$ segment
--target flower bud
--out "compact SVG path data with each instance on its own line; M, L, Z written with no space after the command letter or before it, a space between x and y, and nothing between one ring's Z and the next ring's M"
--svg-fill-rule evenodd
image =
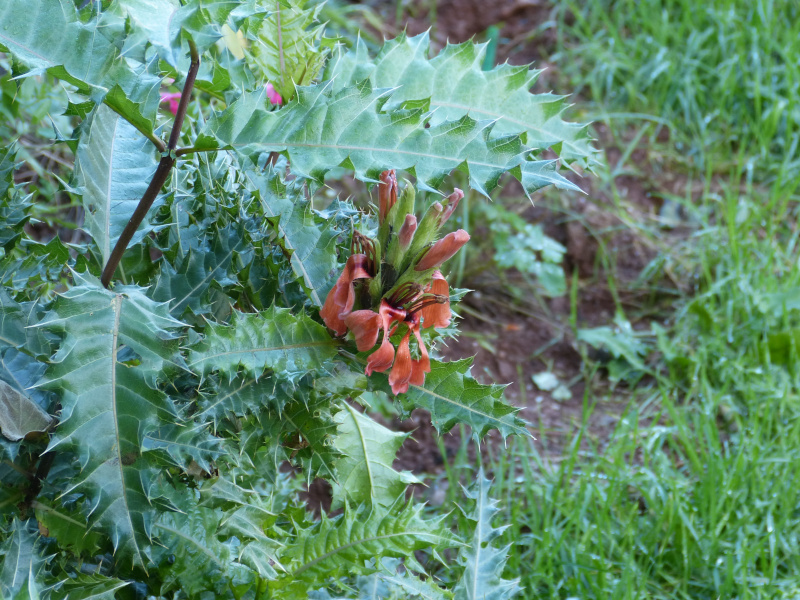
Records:
M412 214L407 214L405 220L400 230L398 235L400 247L403 250L408 249L413 239L417 226L417 221L416 216Z
M448 198L444 210L440 216L439 215L438 226L440 227L449 219L456 209L460 201L464 196L463 191L458 188L455 188L452 194Z
M447 235L442 239L435 243L424 255L414 268L417 271L424 271L429 269L436 268L456 254L460 248L468 242L470 238L469 234L464 230L460 229Z
M391 209L395 205L397 198L398 186L395 171L392 169L381 173L379 187L379 224L383 224Z

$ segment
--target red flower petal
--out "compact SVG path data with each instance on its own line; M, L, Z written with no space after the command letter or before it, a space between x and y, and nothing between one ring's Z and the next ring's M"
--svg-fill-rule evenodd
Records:
M421 310L421 314L424 328L432 327L439 328L443 328L449 326L451 319L450 300L442 304L434 303L426 306ZM432 281L425 291L439 296L443 296L449 298L449 286L446 280L438 269L434 272Z
M360 310L349 313L344 319L347 326L354 334L357 346L359 351L366 351L375 346L381 327L381 319L379 314L371 310Z
M358 279L370 277L366 269L367 259L365 255L355 254L349 257L341 275L329 293L321 310L320 315L326 325L340 336L344 335L347 330L347 326L343 319L343 315L345 316L351 312L355 301L354 282Z
M412 362L409 344L410 331L408 331L403 338L397 350L392 370L389 376L389 380L393 393L396 395L407 392L412 374Z
M391 367L395 356L394 348L389 340L388 336L385 336L381 346L373 353L369 356L365 370L365 375L370 376L373 371L378 372L384 372Z

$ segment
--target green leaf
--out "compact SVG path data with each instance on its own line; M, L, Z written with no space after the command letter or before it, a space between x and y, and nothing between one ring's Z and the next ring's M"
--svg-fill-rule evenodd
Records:
M527 194L552 183L564 189L579 189L557 173L555 161L529 159L530 152L524 143L524 135L495 135L493 121L476 121L469 116L425 128L427 112L423 106L381 113L381 108L390 98L392 90L376 90L367 82L334 93L330 82L318 86L298 88L298 98L279 111L266 111L266 91L261 90L243 95L237 102L211 118L197 140L197 146L203 148L232 148L252 158L264 152L287 152L294 172L299 175L321 181L325 173L335 167L341 166L354 169L357 179L376 181L381 171L390 168L403 169L415 173L419 189L434 190L455 168L468 173L471 187L485 195L495 188L501 175L507 171L520 180Z
M274 10L263 19L252 43L249 56L253 64L276 89L285 103L294 97L296 85L308 85L317 77L324 63L325 52L319 45L325 26L309 29L316 20L323 4L316 4L304 10L305 0L278 0L271 3Z
M331 442L336 434L336 424L330 414L330 402L325 398L312 394L288 405L278 417L288 425L287 430L296 433L300 438L300 448L293 453L292 458L296 461L302 462L306 479L310 483L314 477L323 477L329 480L335 480L336 476L335 461L340 455Z
M38 598L36 591L38 587L37 580L44 565L44 561L35 547L38 533L33 533L28 523L15 519L12 523L10 535L0 549L0 553L3 557L0 567L0 597L13 599L22 598Z
M471 490L466 491L466 495L475 501L475 506L469 517L476 525L468 546L461 547L457 561L464 566L464 572L454 590L456 600L508 600L518 594L521 590L518 584L519 579L511 580L503 579L502 575L508 556L510 545L498 549L494 544L508 526L494 527L491 522L498 514L497 501L489 497L491 482L485 478L482 467L478 475L478 479Z
M0 380L0 433L12 441L17 441L25 437L28 433L45 431L53 421L52 417L45 412L32 400L26 395L15 389L4 381Z
M333 219L324 219L312 209L311 202L303 198L303 189L297 182L282 182L275 171L265 177L249 171L246 176L258 190L261 203L267 222L277 235L279 244L290 256L290 262L293 270L308 291L309 297L316 306L322 306L335 277L337 264L336 251L336 237L342 233L333 224Z
M406 566L421 570L413 557L413 551L425 548L439 549L460 546L461 542L442 525L443 517L426 520L422 518L423 507L409 504L401 508L398 504L391 507L376 506L353 509L346 507L343 515L332 520L323 514L321 520L307 529L300 531L296 543L287 549L283 561L288 574L270 585L276 589L305 590L307 585L320 582L327 578L336 578L346 574L370 573L376 570L373 565L384 557L406 558Z
M171 512L163 514L153 527L171 558L162 568L163 587L161 596L169 589L179 589L190 597L198 597L204 592L216 593L220 597L229 597L224 592L233 576L242 577L245 568L237 565L232 560L233 553L230 544L220 542L216 535L218 525L222 517L222 511L196 506L188 506L188 502L183 512Z
M211 310L210 302L203 302L204 298L214 282L221 286L235 284L231 272L236 254L248 250L248 244L240 227L229 226L215 230L208 247L196 242L172 261L162 260L152 293L153 299L171 303L171 313L178 318L189 308L196 314L204 314Z
M430 99L431 126L459 119L468 114L475 119L496 121L495 134L527 133L527 146L537 150L561 146L559 154L564 160L577 162L584 166L598 164L598 151L591 146L586 125L566 122L560 118L566 107L564 97L551 94L531 94L530 90L541 72L528 66L514 66L506 64L484 71L482 67L487 45L477 45L470 41L455 45L449 43L436 57L430 59L430 35L426 32L412 38L403 34L385 44L374 60L370 60L366 44L360 37L352 49L346 51L342 45L328 64L324 78L331 81L337 92L368 78L376 88L396 88L390 101L392 109L410 101Z
M73 578L66 578L58 591L58 596L59 600L113 600L117 599L116 592L124 587L128 586L130 582L98 574L89 574L81 573Z
M156 50L159 57L173 67L177 65L177 60L173 52L173 39L178 37L180 29L174 30L174 18L181 5L178 0L117 0L117 5L128 16L133 27L141 31L146 36L147 40Z
M155 65L136 64L123 58L120 53L120 40L113 37L114 32L122 32L118 24L112 29L107 22L95 18L89 23L81 23L73 0L6 0L0 8L0 43L20 62L34 71L47 70L53 75L77 87L80 92L91 97L96 102L104 101L146 135L152 135L159 99L160 78L150 72Z
M336 344L324 326L320 325L304 314L295 315L288 309L273 307L262 313L250 314L234 312L231 325L210 324L205 338L189 350L189 367L205 375L213 370L228 374L232 377L241 366L249 373L259 376L266 368L272 370L278 377L292 379L304 375L310 370L321 368L336 355Z
M355 504L366 502L388 506L393 504L398 498L404 497L407 486L420 481L408 471L398 472L391 467L396 454L408 434L394 432L373 421L370 417L359 412L345 402L342 409L334 418L338 426L338 433L334 441L335 446L343 455L336 463L336 471L337 479L334 485L334 505L340 505L346 501L351 501Z
M431 371L427 376L423 387L411 386L408 392L398 397L405 409L422 408L430 412L433 425L441 432L447 432L456 424L461 423L469 425L476 440L483 438L490 430L497 429L504 438L512 434L529 435L524 422L515 415L520 410L505 403L503 399L503 385L484 385L475 380L469 373L472 362L471 358L461 360L448 362L431 361ZM388 384L388 377L372 377L381 389L390 395L391 389Z
M133 286L119 286L116 293L104 289L97 279L75 273L76 286L58 297L52 310L38 326L64 334L62 346L53 358L42 386L60 393L62 408L61 421L47 450L69 447L76 451L81 474L64 492L82 492L92 499L91 525L99 527L110 536L116 552L136 565L145 565L144 547L149 544L149 522L154 508L145 490L146 466L141 458L143 436L161 425L177 421L175 410L165 394L154 388L156 377L166 370L179 368L176 354L178 341L173 331L183 325L170 317L166 305L156 303L145 296L143 289ZM139 364L135 367L121 361L125 352L131 358L131 351Z
M100 249L103 265L107 261L112 250L146 190L158 163L153 147L148 140L124 119L104 105L99 105L83 126L84 130L77 148L75 170L78 191L81 195L85 218L84 228L92 237ZM146 217L129 244L136 244L153 229Z
M68 549L78 555L84 553L89 556L94 556L105 542L104 536L98 531L91 529L84 516L74 506L69 509L55 501L43 500L32 502L38 523L47 530L47 536L57 539L61 547Z

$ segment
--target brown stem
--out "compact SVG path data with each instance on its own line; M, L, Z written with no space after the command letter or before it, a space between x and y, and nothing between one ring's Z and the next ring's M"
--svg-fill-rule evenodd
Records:
M166 150L166 155L162 156L155 173L147 189L144 193L137 207L120 236L103 270L101 281L105 288L109 287L111 280L128 245L139 226L144 219L164 184L175 162L175 151L200 64L199 54L194 43L190 41L191 62Z

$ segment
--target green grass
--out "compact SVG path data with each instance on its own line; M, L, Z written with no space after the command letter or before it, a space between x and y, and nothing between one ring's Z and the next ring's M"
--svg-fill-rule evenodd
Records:
M695 160L702 170L708 154L744 155L756 162L759 169L770 174L780 169L800 174L800 4L794 0L714 0L699 2L692 0L560 0L554 12L559 51L551 59L567 77L563 90L578 87L582 95L598 103L600 110L642 112L664 118L670 125L682 152Z
M690 190L692 181L702 182L700 197L661 194L687 214L692 232L672 247L663 244L659 267L669 266L684 290L658 321L666 324L649 338L654 373L628 390L633 399L608 440L594 438L590 425L595 409L612 392L589 367L582 425L560 457L546 454L548 431L540 431L540 440L514 443L508 451L493 453L494 494L503 500L506 543L512 544L506 575L520 577L525 598L637 599L800 598L800 287L798 209L800 172L800 3L792 1L562 0L554 11L559 28L559 53L552 58L566 78L558 89L580 89L609 127L624 157L599 177L622 222L658 245L659 224L633 222L615 180L620 174L648 175L659 192L659 167L681 169ZM451 485L470 478L475 469L462 451L447 473ZM658 165L631 165L629 159L639 143L665 159ZM660 123L668 123L672 134L667 143L656 134Z

